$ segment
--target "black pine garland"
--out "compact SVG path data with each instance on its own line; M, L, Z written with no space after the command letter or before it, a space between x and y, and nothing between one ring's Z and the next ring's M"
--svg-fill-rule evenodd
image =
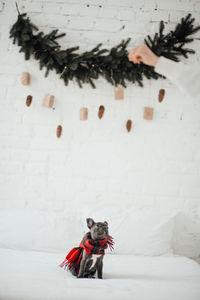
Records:
M153 67L150 67L143 64L134 64L128 60L128 53L127 46L131 38L122 41L119 45L115 46L110 49L99 49L103 45L99 43L96 47L89 51L79 54L75 52L80 47L72 47L62 51L57 39L65 36L66 33L58 34L58 30L54 30L45 36L43 32L33 33L38 31L37 27L31 23L26 13L20 14L17 6L18 14L18 18L16 22L12 27L10 31L10 38L12 38L14 44L17 43L20 48L19 52L24 52L26 61L30 59L31 55L39 61L40 69L46 66L46 71L45 76L47 76L50 70L55 70L64 81L66 86L70 80L75 79L80 87L85 83L90 83L93 88L95 88L94 80L102 76L110 83L116 86L120 84L126 88L126 80L133 83L137 82L141 86L143 86L142 80L144 76L149 79L157 79L162 76L155 72ZM149 36L144 40L146 44L153 52L159 56L163 56L174 61L179 61L179 56L183 56L187 58L189 54L196 53L192 50L183 46L193 41L192 35L200 29L200 26L194 27L194 20L189 13L185 18L182 18L180 23L176 25L175 29L166 34L163 33L165 25L163 21L160 22L159 31L152 37Z

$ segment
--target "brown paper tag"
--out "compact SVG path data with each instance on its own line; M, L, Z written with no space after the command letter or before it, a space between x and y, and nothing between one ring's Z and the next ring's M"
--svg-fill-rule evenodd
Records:
M88 109L84 107L80 109L80 120L87 120L88 116Z
M52 108L54 103L54 96L49 94L46 94L44 97L43 102L43 106Z
M154 109L150 107L144 107L144 114L143 118L146 120L152 120L153 118Z
M123 100L124 98L124 88L122 87L115 87L115 100Z
M21 83L24 85L29 85L30 83L30 74L27 72L22 72L21 77Z

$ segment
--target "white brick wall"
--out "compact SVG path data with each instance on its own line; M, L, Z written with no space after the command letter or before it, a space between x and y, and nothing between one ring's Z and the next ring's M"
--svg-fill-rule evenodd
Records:
M33 208L39 210L56 211L80 208L100 201L106 205L131 205L135 207L148 207L173 211L181 209L184 214L189 216L184 224L183 219L177 226L177 236L181 230L181 237L174 242L174 252L196 258L199 254L197 247L200 243L200 234L197 228L200 223L200 157L199 153L200 143L200 102L191 100L182 95L173 84L163 80L145 82L144 89L130 84L125 91L125 101L114 101L114 88L102 79L95 83L98 89L94 90L87 86L80 90L75 83L70 83L67 88L54 72L44 79L44 71L39 71L37 62L24 60L23 56L8 38L9 29L17 17L14 0L0 1L0 101L1 105L0 116L0 208ZM142 43L147 34L155 32L161 19L168 23L166 30L171 28L190 11L200 21L200 2L196 0L171 1L159 0L122 0L98 0L62 0L34 1L24 0L18 2L20 12L27 12L38 27L47 32L53 27L66 32L67 36L59 41L65 47L81 45L80 51L84 51L101 41L106 43L106 47L110 47L125 38L132 37L130 47ZM55 94L55 111L42 107L42 100L45 93ZM143 106L154 107L154 120L150 121L143 121ZM31 73L31 85L27 87L20 85L20 75L24 70ZM88 122L79 121L79 109L85 105L89 110ZM166 95L162 104L157 101L159 88L166 88ZM97 114L99 105L105 105L105 114L102 120L98 119ZM56 139L56 127L61 123L63 127L62 139ZM33 103L29 108L25 106L25 99L28 94L33 95ZM133 127L130 133L126 132L125 125L128 119L132 119ZM195 230L196 245L192 246L189 232ZM185 63L198 62L200 56L198 52ZM190 45L199 51L199 40Z

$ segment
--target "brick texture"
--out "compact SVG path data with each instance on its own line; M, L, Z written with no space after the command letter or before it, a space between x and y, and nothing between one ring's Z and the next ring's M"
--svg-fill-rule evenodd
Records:
M100 198L102 205L130 205L131 198L140 200L132 202L131 206L174 211L181 210L190 217L186 223L182 222L177 226L177 235L181 230L184 243L189 245L183 249L181 240L174 241L174 252L196 258L200 253L191 246L190 228L200 223L200 157L199 153L200 143L200 103L187 98L179 92L175 86L167 80L144 81L145 88L141 88L136 85L129 85L124 92L124 101L114 101L114 88L102 79L96 82L96 90L87 85L82 89L72 82L66 87L56 74L52 73L46 79L43 71L39 71L38 63L34 60L26 61L16 45L8 38L11 25L16 21L15 0L10 1L0 1L0 66L0 101L1 105L0 116L1 125L0 130L0 208L33 208L38 210L55 211L70 209L77 209L86 205L97 204ZM60 42L64 47L81 46L80 53L102 41L108 48L125 38L132 37L130 47L142 43L147 34L151 34L158 30L159 21L163 19L166 24L166 30L170 30L179 20L189 12L193 13L200 21L200 3L195 0L173 0L167 1L157 0L125 0L121 1L111 0L106 1L80 0L58 0L38 1L24 0L19 3L19 11L28 13L33 22L46 33L55 27L68 34ZM48 93L55 96L55 110L44 108L42 104L44 95ZM146 122L143 118L143 107L151 107L155 110L153 120ZM23 86L20 81L21 72L29 72L31 76L31 85ZM79 116L81 107L88 107L88 120L81 123ZM157 96L160 89L165 89L165 96L162 103L158 102ZM102 119L97 118L100 104L106 108ZM55 134L58 125L63 126L62 136L58 139ZM126 129L126 121L132 119L133 129L128 133ZM190 59L185 63L199 62L199 52ZM28 95L33 95L32 105L28 108L25 102ZM198 230L194 238L200 250L200 234ZM199 44L195 44L198 52Z

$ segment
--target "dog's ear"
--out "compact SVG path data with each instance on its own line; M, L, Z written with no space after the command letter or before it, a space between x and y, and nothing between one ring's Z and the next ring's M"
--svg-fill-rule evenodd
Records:
M91 229L91 228L95 223L93 219L92 218L88 218L86 219L88 228Z
M106 221L104 221L104 223L107 227L108 226L108 222Z

